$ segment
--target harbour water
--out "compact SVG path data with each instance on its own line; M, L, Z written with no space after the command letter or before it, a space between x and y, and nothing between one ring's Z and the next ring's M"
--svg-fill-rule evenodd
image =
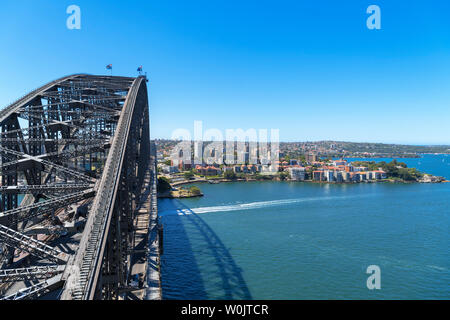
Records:
M206 197L180 200L162 199L159 203L159 210L164 226L164 254L162 258L162 276L163 298L168 299L427 299L450 299L450 183L434 184L367 183L355 184L324 184L293 182L240 182L214 185L206 184L199 185ZM423 171L450 178L450 156L427 155L420 159L398 159ZM371 265L378 265L381 269L381 290L368 290L366 268Z

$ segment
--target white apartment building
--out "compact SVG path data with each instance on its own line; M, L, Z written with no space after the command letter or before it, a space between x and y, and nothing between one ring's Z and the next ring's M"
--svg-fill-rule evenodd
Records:
M287 169L289 172L292 180L298 181L302 181L306 179L306 169L303 167L295 167Z

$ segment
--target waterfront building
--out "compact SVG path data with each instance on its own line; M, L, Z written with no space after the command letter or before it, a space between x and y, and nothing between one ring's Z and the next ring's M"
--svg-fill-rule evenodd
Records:
M313 175L312 179L315 181L322 181L323 179L324 172L321 170L315 170L317 171L313 171Z
M333 182L334 180L334 171L330 170L325 170L324 173L324 180L329 182Z
M359 181L363 181L367 180L367 177L365 172L358 172L359 174Z
M291 179L295 181L302 181L306 179L306 171L304 167L293 167L288 169Z
M210 176L219 175L221 172L220 168L217 168L213 166L201 167L203 166L197 166L196 168L197 172L201 175Z
M373 172L376 174L376 179L386 179L387 177L387 175L385 171L381 170L377 170Z
M371 179L376 180L381 179L381 173L377 171L371 171Z
M341 174L343 182L349 182L350 180L350 173L346 171L342 171Z
M342 183L344 181L343 178L342 171L334 171L334 180L337 182Z

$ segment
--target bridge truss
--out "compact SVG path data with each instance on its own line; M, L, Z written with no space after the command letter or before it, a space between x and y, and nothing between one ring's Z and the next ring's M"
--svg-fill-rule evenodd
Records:
M56 80L37 89L0 111L0 172L1 178L0 197L0 299L35 299L56 291L56 298L71 300L82 299L118 299L123 288L129 288L130 253L133 234L133 224L134 214L146 172L150 167L149 115L146 77L133 78L77 74Z

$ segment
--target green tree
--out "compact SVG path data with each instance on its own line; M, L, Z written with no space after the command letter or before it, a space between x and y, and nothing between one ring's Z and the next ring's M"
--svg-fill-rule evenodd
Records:
M184 178L187 180L192 180L190 179L194 178L194 173L192 171L188 171L184 173Z
M270 175L268 175L256 174L255 177L257 180L273 180L274 176Z
M168 191L172 188L168 179L164 177L159 177L158 179L158 183L157 188L158 192L163 193L167 192Z
M224 178L227 179L231 180L235 180L236 178L237 177L235 172L233 171L226 171L224 174Z
M244 173L238 173L237 175L236 173L236 178L241 179L246 179L246 174Z
M197 186L193 186L191 187L190 187L189 191L194 195L200 195L201 193L200 187L199 189Z
M284 181L285 180L289 177L289 173L285 172L281 172L280 174L279 172L279 176L280 180Z

